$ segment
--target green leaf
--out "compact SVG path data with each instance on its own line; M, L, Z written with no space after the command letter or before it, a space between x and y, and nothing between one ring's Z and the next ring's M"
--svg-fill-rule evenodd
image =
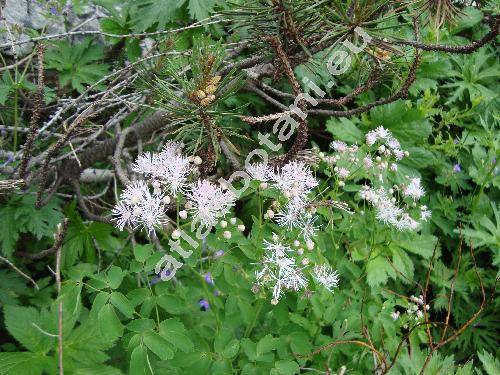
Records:
M98 316L99 329L101 333L104 338L110 341L114 341L123 335L123 326L116 314L114 308L110 304L106 304L100 309Z
M350 143L360 143L364 139L364 135L352 121L346 118L332 118L327 121L326 126L327 131L331 133L334 137L334 139L344 141Z
M14 352L10 353L0 353L0 375L40 375L44 372L45 366L47 363L47 358L39 353L19 352Z
M119 292L116 292L116 291L111 293L110 302L123 314L128 318L132 319L134 315L134 308L132 304L128 299L126 296Z
M484 350L483 351L482 353L478 353L478 356L484 367L484 368L488 375L496 375L500 374L500 361L492 355Z
M50 350L56 339L41 332L41 330L52 332L53 334L52 327L49 322L45 321L37 310L32 307L10 306L5 306L4 311L5 326L11 335L27 349L33 352L47 352Z
M149 374L149 370L147 371L148 367L146 354L146 349L142 346L137 346L132 352L130 362L130 375L142 375Z
M277 339L273 338L272 335L268 334L258 341L256 348L256 355L259 356L261 355L269 352L276 348L276 343Z
M309 340L309 336L304 332L301 332L297 331L289 335L290 342L290 346L293 352L299 354L304 354L302 355L308 354L311 352L312 346Z
M123 281L124 273L120 267L115 266L111 266L111 267L108 272L108 285L113 289L117 289Z
M136 245L133 250L134 252L135 259L140 262L145 262L152 253L154 247L150 244L146 244L148 245Z
M238 339L233 339L227 344L222 352L222 356L227 359L229 359L233 358L238 354L240 346L240 343Z
M187 0L141 0L136 2L138 9L130 13L133 14L132 21L133 22L135 31L144 31L152 26L156 24L156 30L165 30L166 24L176 19L180 18L179 9L185 2Z
M174 355L174 352L172 348L170 343L156 332L146 332L143 337L143 340L146 346L161 359L164 360L172 359Z
M0 216L2 219L2 230L0 230L0 241L2 253L8 258L12 255L16 243L19 238L19 228L16 224L15 213L16 215L16 208L14 207L7 206L0 209Z
M393 271L390 264L387 259L382 256L377 256L367 262L366 268L367 276L367 282L370 287L375 287L379 285L386 285L388 278L388 274Z
M181 350L184 352L192 352L194 348L194 345L190 338L186 335L186 331L182 323L175 319L168 319L160 323L159 331L162 336L168 341L176 348Z
M427 259L431 258L435 248L438 240L435 236L429 235L419 235L414 238L406 240L399 241L396 243L404 249L421 256Z
M145 318L141 318L143 319L136 319L127 324L127 328L131 331L140 333L143 332L149 331L154 329L155 324L153 320L151 319Z
M275 363L275 368L279 374L287 375L291 375L295 374L299 372L299 366L295 361L287 360L280 360Z
M204 19L208 17L213 11L214 7L217 3L216 0L189 0L189 11L192 18L199 21Z
M181 314L187 311L187 308L184 302L178 297L171 295L169 295L165 294L158 297L157 301L159 306L161 307L168 312L172 314Z

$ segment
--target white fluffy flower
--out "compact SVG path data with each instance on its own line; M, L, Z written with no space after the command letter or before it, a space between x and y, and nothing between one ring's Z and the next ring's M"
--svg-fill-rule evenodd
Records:
M316 265L313 269L312 275L314 279L328 290L333 293L333 289L338 286L339 278L337 271L333 270L330 266L326 264Z
M198 180L185 195L191 204L190 210L193 215L193 221L200 222L205 227L215 226L218 220L228 213L230 208L235 204L236 196L230 191L223 191L221 187L217 186L206 180Z
M342 141L335 140L331 142L330 147L336 151L340 153L347 151L347 147L346 143Z
M127 204L123 202L118 202L115 206L112 211L113 216L115 216L114 220L116 221L116 227L121 230L123 230L125 226L133 226L133 209Z
M184 192L187 186L186 180L192 169L188 158L181 154L182 145L174 142L168 142L160 153L151 153L147 152L140 155L132 167L133 170L162 183L171 194L175 195L180 191Z
M266 163L265 163L259 162L261 163L255 163L247 165L246 168L247 173L254 179L259 181L264 182L268 181L273 176L273 172L270 166Z
M315 224L319 216L314 215L310 212L308 212L299 216L299 220L298 218L297 226L300 230L300 236L302 236L306 242L310 241L315 234L318 228Z
M135 181L130 184L126 188L122 193L120 198L128 205L138 205L150 196L149 188L144 180L138 180L140 181Z
M298 198L303 201L307 195L312 189L318 185L318 182L312 174L310 168L304 163L300 161L291 161L282 167L281 170L274 174L273 179L278 189L281 190L284 195L289 198Z
M149 233L154 232L155 227L160 226L163 222L165 218L165 208L162 202L162 196L157 196L152 195L142 203L139 207L138 214L136 212L134 222L136 227L141 227L142 229L146 229Z
M417 200L418 200L425 195L425 192L421 185L421 181L420 178L412 178L407 186L405 186L403 190L403 194L407 197L410 197L416 201Z
M371 131L366 134L365 139L367 145L372 146L377 140L377 133L373 131Z
M350 172L345 168L341 167L337 169L335 171L337 175L340 179L345 179L349 176Z
M273 303L277 303L283 294L285 289L297 291L307 286L307 280L300 269L296 265L295 260L287 254L292 251L290 247L281 243L277 237L273 235L273 242L264 241L265 254L260 263L263 269L256 271L256 276L257 282L263 285L267 285L272 286L273 294Z

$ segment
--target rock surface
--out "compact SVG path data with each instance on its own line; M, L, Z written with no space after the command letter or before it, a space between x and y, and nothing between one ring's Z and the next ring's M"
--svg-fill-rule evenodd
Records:
M32 29L42 32L46 35L57 34L72 30L76 27L80 30L99 30L99 14L103 15L95 6L88 6L83 9L79 9L78 15L74 10L70 0L63 8L57 7L55 2L36 0L0 0L0 6L4 7L0 14L0 29L7 29L7 32L0 33L0 44L10 43L12 38L17 41L28 40L27 30ZM14 47L19 58L29 53L33 47L33 43L26 43ZM13 48L8 48L1 51L9 55L14 55Z

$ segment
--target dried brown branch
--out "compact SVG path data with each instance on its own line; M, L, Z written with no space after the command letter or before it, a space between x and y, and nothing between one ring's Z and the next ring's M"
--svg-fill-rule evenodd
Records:
M486 34L480 39L463 46L443 45L439 45L425 44L418 41L394 41L393 44L400 45L405 45L414 47L420 50L429 51L439 51L451 53L469 54L477 50L492 41L497 37L499 33L500 21L500 16L498 15L488 17L488 21L487 21L490 31Z
M33 102L33 112L30 120L29 129L25 143L23 147L23 153L18 171L19 178L24 179L27 171L26 169L28 164L29 159L31 156L33 146L38 133L37 131L38 123L41 116L43 101L44 79L44 56L45 46L42 44L38 44L36 49L38 66L37 89Z

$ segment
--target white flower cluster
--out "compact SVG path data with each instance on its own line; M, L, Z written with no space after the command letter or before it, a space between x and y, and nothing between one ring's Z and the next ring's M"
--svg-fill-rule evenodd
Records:
M179 192L184 192L188 186L186 182L188 175L193 171L188 158L181 154L182 145L175 142L169 142L164 147L162 151L158 153L145 152L137 158L136 162L132 165L132 169L136 172L142 174L147 177L151 178L152 185L156 190L160 190L161 185L171 194L175 196Z
M234 204L237 197L230 191L223 191L221 187L214 184L206 180L200 180L193 184L185 196L191 204L188 206L193 215L193 220L196 222L201 222L204 227L211 227L216 225L219 219L226 215Z
M135 181L126 188L122 193L120 197L120 201L114 208L112 212L115 217L117 227L121 230L126 226L130 226L134 229L140 228L145 229L149 232L154 232L155 228L163 223L165 218L165 209L166 197L160 192L151 194L148 186L145 181Z
M323 156L323 160L330 165L335 165L333 170L338 179L338 185L343 188L346 179L367 178L373 183L364 185L360 193L362 198L371 204L375 209L375 213L378 220L399 230L417 230L419 226L419 221L425 221L432 215L425 205L417 207L417 203L425 194L420 178L406 176L408 182L399 185L389 186L387 177L398 170L398 162L405 157L409 156L408 152L402 150L400 143L389 130L379 125L375 130L367 132L365 139L365 145L361 146L355 145L348 146L345 142L336 140L330 144L335 153L330 156Z
M385 224L393 226L397 229L402 231L407 230L416 230L419 226L419 222L410 216L410 210L412 206L416 206L416 202L410 204L403 201L403 204L398 204L398 200L394 195L394 191L402 191L404 197L410 197L415 200L425 195L421 187L419 178L413 178L409 184L400 186L394 185L394 188L388 189L381 187L375 189L369 186L365 185L360 194L362 199L366 200L375 208L376 218ZM420 215L419 220L423 221L427 221L431 214L425 205L419 206ZM413 185L409 190L408 188L409 185Z
M256 280L259 285L268 286L272 286L272 304L277 304L283 295L285 290L297 292L306 288L308 284L308 279L306 276L306 272L310 274L317 282L328 290L333 293L333 289L338 286L339 277L336 271L332 270L330 266L325 264L321 265L317 265L312 268L308 267L309 262L308 258L303 258L300 263L295 256L304 254L300 249L294 250L289 246L283 243L276 234L273 234L273 238L272 242L264 240L264 245L265 253L259 264L262 267L256 271Z
M271 187L279 190L286 200L286 204L282 205L277 213L272 210L268 210L265 217L270 219L274 218L279 225L285 227L290 230L297 227L300 231L300 235L307 241L310 242L317 229L315 225L317 218L308 208L311 202L309 196L312 191L318 184L310 169L304 162L298 161L291 161L275 172L267 164L261 163L252 164L248 165L246 169L249 175L265 184L263 187Z
M414 320L418 322L423 319L425 315L424 310L429 315L430 306L426 305L422 295L416 297L412 295L409 299L411 303L409 305L406 311L409 318ZM395 322L401 315L400 311L395 311L390 314Z
M235 195L206 180L199 180L194 183L189 183L188 178L194 169L189 158L182 155L182 145L174 142L168 142L160 153L153 153L147 152L140 155L132 166L134 171L145 176L148 180L140 180L132 182L122 193L119 201L112 211L116 225L122 231L126 225L133 229L144 228L150 233L154 231L168 220L166 213L168 205L171 201L170 195L179 197L180 193L186 200L185 206L186 210L179 211L179 217L186 219L189 211L193 215L193 220L205 227L214 226L218 220L228 213L236 199ZM192 162L196 165L200 163L192 157Z

